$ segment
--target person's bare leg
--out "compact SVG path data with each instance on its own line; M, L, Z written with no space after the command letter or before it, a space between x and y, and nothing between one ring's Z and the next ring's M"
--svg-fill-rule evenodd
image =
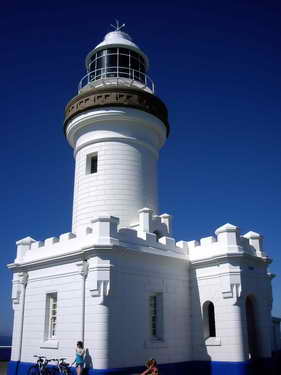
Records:
M76 369L77 375L81 375L81 368L79 365Z

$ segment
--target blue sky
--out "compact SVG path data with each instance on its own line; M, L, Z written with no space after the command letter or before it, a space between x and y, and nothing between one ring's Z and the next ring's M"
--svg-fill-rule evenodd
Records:
M281 88L281 28L280 24L281 6L279 2L234 0L224 1L161 1L123 2L63 1L46 3L14 1L1 6L0 36L2 49L1 68L1 189L2 243L0 255L1 309L0 335L10 334L12 324L10 302L11 276L5 265L15 259L15 241L28 235L38 240L70 231L71 223L74 163L72 153L64 138L62 127L64 106L76 93L78 83L84 74L84 57L100 41L116 17L127 24L126 30L150 58L150 75L155 82L157 93L168 106L171 134L161 153L159 165L159 190L161 211L174 215L174 230L177 240L192 240L211 235L217 227L227 222L240 226L242 234L252 229L265 235L265 250L275 260L270 267L271 272L278 274L281 268L280 234L281 190L281 139L280 134L281 112L280 106ZM274 304L273 315L281 315L281 280L279 274L273 281Z

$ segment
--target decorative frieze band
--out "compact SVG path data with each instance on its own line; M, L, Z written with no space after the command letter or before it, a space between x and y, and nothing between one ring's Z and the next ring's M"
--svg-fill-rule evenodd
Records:
M66 132L66 128L70 120L76 115L92 108L96 108L108 106L124 106L139 109L152 114L160 119L165 125L167 129L167 137L169 133L168 113L165 104L157 97L144 91L125 88L108 88L106 89L93 89L75 97L67 104L65 111L64 129Z

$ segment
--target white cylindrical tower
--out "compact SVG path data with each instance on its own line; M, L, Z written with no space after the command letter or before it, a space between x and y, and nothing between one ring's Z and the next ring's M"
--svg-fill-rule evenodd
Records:
M154 95L154 85L151 79L147 76L148 60L144 54L132 41L128 34L122 32L118 29L107 34L103 42L90 52L86 58L87 75L80 82L78 96L74 97L67 105L65 115L65 132L68 142L74 148L75 164L75 173L72 232L83 230L96 216L109 215L119 217L121 226L133 226L138 224L138 210L144 207L150 207L157 215L158 205L157 182L157 161L160 148L164 145L169 129L166 107L160 99Z

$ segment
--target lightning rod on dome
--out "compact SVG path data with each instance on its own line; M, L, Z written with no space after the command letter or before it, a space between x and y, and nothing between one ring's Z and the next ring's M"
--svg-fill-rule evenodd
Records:
M123 28L124 28L126 24L124 22L121 26L119 23L119 20L116 19L116 21L115 19L116 25L112 25L111 23L110 27L111 26L116 30L114 31L119 31Z

